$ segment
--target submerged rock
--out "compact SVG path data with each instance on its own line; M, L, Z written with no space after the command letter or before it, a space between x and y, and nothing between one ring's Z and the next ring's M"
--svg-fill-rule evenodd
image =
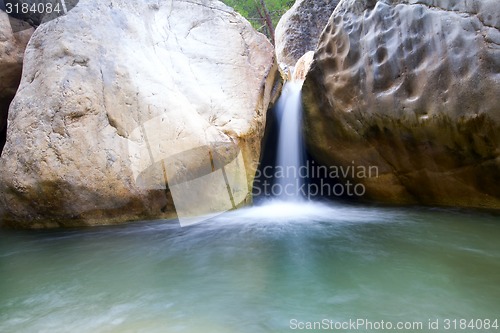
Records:
M14 97L19 85L21 79L24 51L33 32L33 29L28 29L20 32L14 33L11 28L11 23L8 16L5 12L0 11L0 155L5 142L6 134L8 109L11 102Z
M276 49L277 60L280 65L290 67L294 67L297 62L306 52L315 50L320 36L336 6L340 0L296 0L295 4L283 16L278 23L275 31Z
M20 88L10 108L7 144L0 160L0 201L1 219L6 223L22 227L41 227L91 225L171 216L175 213L170 185L178 185L182 179L194 180L216 169L224 168L225 158L233 157L235 148L241 154L246 168L232 178L227 173L225 185L208 189L194 183L190 205L194 207L203 203L201 193L209 192L215 199L228 201L226 185L231 185L233 195L248 201L249 189L259 157L265 117L277 73L272 46L264 36L254 31L250 24L230 8L217 1L141 1L108 0L104 1L83 1L65 16L40 26L36 31L26 51L25 67ZM204 149L219 142L217 153ZM212 209L224 208L214 201ZM199 148L201 156L192 153ZM172 176L174 184L167 177Z
M401 0L382 1L362 0L343 0L339 4L322 35L304 86L305 118L306 137L309 149L318 160L327 165L378 167L378 177L363 177L352 179L366 187L364 198L389 203L415 203L472 207L500 208L500 103L500 7L497 0L466 1L424 0L419 1Z

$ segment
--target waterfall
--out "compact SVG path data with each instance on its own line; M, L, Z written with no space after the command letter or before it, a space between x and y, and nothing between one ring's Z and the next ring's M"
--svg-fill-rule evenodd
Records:
M275 177L280 189L279 194L275 195L282 200L295 201L299 201L303 199L300 190L303 183L303 179L300 175L300 170L304 163L304 144L302 130L302 105L301 92L303 80L287 82L284 87L282 94L276 106L275 110L278 122L279 132L277 150L276 168Z

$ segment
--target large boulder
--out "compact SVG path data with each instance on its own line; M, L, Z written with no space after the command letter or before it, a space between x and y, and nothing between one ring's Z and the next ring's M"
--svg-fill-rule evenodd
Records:
M413 203L475 207L500 208L500 95L500 7L497 0L456 1L436 0L343 0L335 10L322 36L304 86L305 125L308 148L318 160L329 166L365 168L372 166L378 168L378 172L363 173L343 179L362 184L367 188L364 198L389 203Z
M32 28L20 32L14 33L11 28L11 23L8 16L5 12L0 11L0 155L5 144L8 109L11 102L14 97L19 85L21 77L24 53L27 44L33 32Z
M329 19L339 1L340 0L296 0L295 4L284 14L278 23L275 30L275 34L276 54L278 63L283 67L293 67L302 55L309 51L315 51L319 38Z
M172 216L176 211L173 201L172 187L185 195L183 184L193 182L184 212L202 205L207 194L216 199L209 208L215 211L225 208L217 199L228 201L228 189L231 184L231 202L235 205L248 202L249 192L259 157L266 113L277 75L273 47L264 36L254 31L250 24L232 9L216 1L174 1L82 0L77 7L64 16L38 27L27 48L22 82L10 109L7 142L0 160L0 211L3 222L14 226L31 228L101 224ZM215 170L226 170L223 185L215 182L196 183L197 179ZM235 159L238 165L232 173L223 166Z

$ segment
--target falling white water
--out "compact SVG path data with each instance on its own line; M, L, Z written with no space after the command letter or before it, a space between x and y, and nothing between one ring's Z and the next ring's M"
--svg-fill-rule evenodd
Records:
M281 97L277 104L276 108L279 130L277 153L276 170L275 175L279 189L277 197L283 200L291 200L298 201L303 199L300 192L303 181L299 175L300 167L303 163L304 154L303 153L304 148L302 130L302 107L301 92L303 81L292 81L285 84Z

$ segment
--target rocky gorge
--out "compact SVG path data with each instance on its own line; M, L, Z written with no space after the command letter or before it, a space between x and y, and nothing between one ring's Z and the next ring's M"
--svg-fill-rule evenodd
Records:
M387 204L413 204L500 209L500 94L500 7L496 0L458 2L445 0L385 0L297 1L277 25L275 47L237 12L217 1L146 1L138 3L122 0L82 0L68 14L27 31L10 34L7 15L0 12L0 44L1 126L5 127L8 108L8 127L0 161L0 219L4 225L23 228L38 228L108 224L135 220L173 217L177 214L171 191L178 177L205 174L204 168L218 168L209 150L194 150L218 142L223 160L242 155L231 182L231 198L243 205L251 203L251 187L260 158L267 113L279 94L281 83L278 67L286 79L290 79L288 68L297 67L297 75L305 79L303 93L305 138L309 154L324 166L377 166L377 177L341 180L361 183L367 188L362 200ZM171 156L188 151L193 151L175 165L175 171L167 176ZM225 196L227 183L204 189L213 197ZM194 203L210 200L198 192L193 197ZM214 210L225 205L217 200L209 203Z

